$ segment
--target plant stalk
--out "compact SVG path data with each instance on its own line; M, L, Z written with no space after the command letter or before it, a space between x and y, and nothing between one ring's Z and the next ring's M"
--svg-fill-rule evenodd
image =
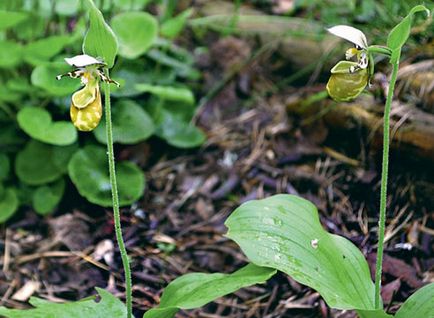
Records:
M110 87L108 83L103 83L104 87L105 101L106 134L107 136L107 150L109 167L109 171L113 205L114 221L115 232L124 270L125 282L126 303L127 307L127 318L132 318L132 285L130 265L122 234L119 206L119 201L115 165L112 124L111 113L110 91ZM105 75L109 78L108 68L104 70Z
M375 308L380 309L381 303L381 287L382 267L384 247L385 226L386 218L387 194L388 171L389 165L390 126L390 120L391 106L393 98L395 85L399 66L399 56L394 65L393 63L393 68L388 90L384 113L383 136L383 146L382 169L381 181L380 202L380 212L378 230L378 243L376 263L375 282Z

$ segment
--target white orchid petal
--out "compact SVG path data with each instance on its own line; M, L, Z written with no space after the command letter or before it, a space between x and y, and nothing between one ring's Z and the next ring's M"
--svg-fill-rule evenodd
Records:
M78 55L71 58L65 58L66 63L67 63L72 66L77 67L83 67L91 65L100 64L105 64L98 60L98 59L88 55L84 54L82 55Z
M362 48L367 49L368 45L367 43L367 39L364 33L358 29L350 26L344 25L337 25L326 30L329 32L335 35L351 42L357 45Z

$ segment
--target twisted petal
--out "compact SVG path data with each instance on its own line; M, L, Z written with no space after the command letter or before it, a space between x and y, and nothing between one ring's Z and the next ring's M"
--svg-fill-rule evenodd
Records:
M337 25L326 30L329 32L335 35L351 42L360 47L367 50L368 46L366 37L363 32L356 28L350 26L344 25Z

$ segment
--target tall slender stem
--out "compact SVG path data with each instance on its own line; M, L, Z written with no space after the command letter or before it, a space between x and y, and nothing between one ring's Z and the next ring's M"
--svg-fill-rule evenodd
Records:
M386 216L387 194L388 170L389 166L389 155L390 133L390 116L395 84L399 66L399 57L394 65L393 63L393 68L388 90L384 113L383 136L383 146L382 169L381 181L380 204L379 229L378 232L378 245L376 262L375 285L375 306L378 310L381 305L381 294L380 296L381 284L382 268L384 245L385 228Z
M111 185L114 219L115 232L120 253L124 270L125 280L125 284L127 312L127 318L132 318L132 286L130 264L122 234L119 206L119 201L117 183L115 168L115 163L113 141L112 123L111 116L110 87L108 83L103 83L104 87L105 101L105 106L106 128L109 169L110 181ZM106 68L104 72L107 77L109 77L108 71Z

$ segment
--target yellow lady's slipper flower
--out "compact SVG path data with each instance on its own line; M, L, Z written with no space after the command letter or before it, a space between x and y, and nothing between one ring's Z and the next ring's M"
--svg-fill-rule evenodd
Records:
M57 76L58 81L65 76L76 78L80 77L84 87L72 95L70 111L70 116L73 123L76 128L81 131L90 131L96 128L98 125L102 116L102 107L100 90L99 85L99 80L109 83L115 83L119 88L119 84L115 81L109 78L103 73L102 68L106 66L102 61L88 55L79 55L72 58L65 58L65 61L70 65L76 67L76 69L65 74Z

